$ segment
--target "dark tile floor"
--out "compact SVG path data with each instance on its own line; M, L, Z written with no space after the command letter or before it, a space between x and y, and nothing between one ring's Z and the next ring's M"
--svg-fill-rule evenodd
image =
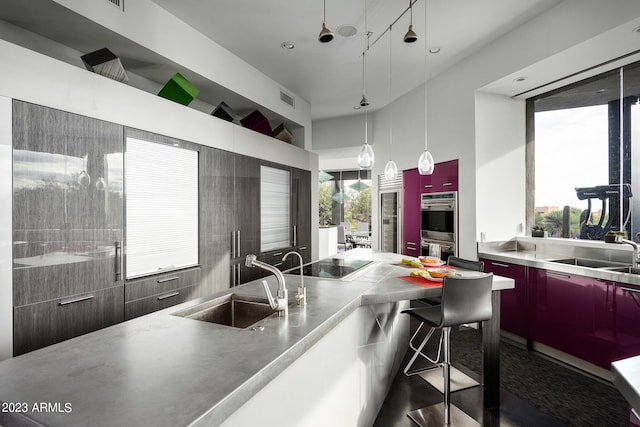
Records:
M627 403L611 384L588 376L511 343L501 342L501 408L494 410L482 411L482 391L480 386L452 393L452 403L485 426L522 426L526 427L555 426L626 426ZM373 427L416 427L415 423L406 415L409 411L442 402L442 394L418 376L405 377L401 369L396 376ZM481 337L477 330L452 332L452 364L471 377L479 381L480 376L477 372L481 362L479 350ZM404 365L411 355L409 351L405 357Z

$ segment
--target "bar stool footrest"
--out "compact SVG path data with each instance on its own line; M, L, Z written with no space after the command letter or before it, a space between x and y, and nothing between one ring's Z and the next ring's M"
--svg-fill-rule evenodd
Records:
M480 385L481 384L459 370L452 366L450 368L450 388L451 392L454 392ZM432 386L437 389L440 393L444 394L444 378L441 369L434 369L427 371L416 374L419 376Z
M406 414L408 417L417 424L422 427L442 427L444 424L444 403L439 403L431 406L412 411ZM451 422L450 426L458 427L459 426L480 426L483 425L473 418L465 413L454 405L450 405Z

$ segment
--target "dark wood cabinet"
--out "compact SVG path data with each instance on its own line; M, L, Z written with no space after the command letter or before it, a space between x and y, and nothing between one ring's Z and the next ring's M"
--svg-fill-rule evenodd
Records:
M117 299L117 295L122 295L123 185L123 126L19 101L13 101L13 237L14 351L16 355L122 320L124 298ZM84 295L87 299L74 301Z
M14 308L14 355L19 355L121 322L125 319L123 310L124 286L117 286L108 288L37 303Z
M302 245L311 245L311 175L310 171L295 168L291 168L291 218L293 223L292 238L292 246L295 247Z

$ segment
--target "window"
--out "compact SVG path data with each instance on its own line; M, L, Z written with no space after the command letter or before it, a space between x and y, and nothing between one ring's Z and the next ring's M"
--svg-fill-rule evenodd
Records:
M371 224L371 172L367 170L359 171L348 171L321 172L319 190L319 217L320 225L335 225L345 222L349 223L354 231L359 223L366 223Z
M261 196L260 200L261 208L261 252L277 249L289 247L291 234L290 207L291 194L290 187L290 171L266 166L261 166Z
M198 265L198 152L181 148L141 140L129 137L126 144L125 163L126 231L126 277L130 278Z
M639 206L634 209L629 205L633 203L626 192L620 199L620 188L624 194L628 188L633 193L639 193L640 187L631 180L637 153L632 157L632 147L639 134L638 99L640 92L640 63L634 63L530 99L527 105L529 109L533 109L533 127L535 149L527 152L536 154L529 156L530 174L535 176L534 191L528 194L529 206L535 206L529 223L543 226L550 236L596 240L602 240L608 231L624 230L629 235L635 235L640 229L640 218L632 218L631 212L638 211Z

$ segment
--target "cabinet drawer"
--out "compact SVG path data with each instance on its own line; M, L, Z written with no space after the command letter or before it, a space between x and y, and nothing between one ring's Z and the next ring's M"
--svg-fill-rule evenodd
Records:
M14 268L13 273L14 306L19 306L37 303L63 297L121 285L115 274L116 268L116 262L113 256L102 258L94 258L86 257L83 262L65 263L50 265Z
M14 308L14 354L18 355L112 325L123 321L124 286L119 286L90 292L44 302Z
M166 308L176 305L197 297L197 286L191 286L163 292L159 294L127 302L124 305L124 319L128 320Z
M136 300L190 286L198 286L200 279L200 268L178 271L141 279L129 281L125 283L125 302Z
M259 256L259 259L264 262L273 266L277 267L278 269L283 271L289 269L293 264L293 260L298 258L294 255L290 255L284 262L282 259L285 254L289 252L293 248L286 248L282 249L264 253Z

